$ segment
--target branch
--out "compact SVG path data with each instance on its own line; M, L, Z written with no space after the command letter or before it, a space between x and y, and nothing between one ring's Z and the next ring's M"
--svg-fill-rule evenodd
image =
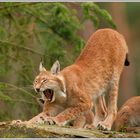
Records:
M4 4L2 8L1 6L0 9L1 12L6 10L10 8L14 8L27 5L28 7L28 5L31 6L29 5L41 4L36 2L37 3L33 2L30 2L32 3L19 3L21 4L17 3L16 3L11 6L12 5L8 6L4 6Z
M37 98L29 92L25 90L22 88L16 86L12 84L3 82L0 82L0 84L1 84L12 87L21 91L22 91L30 96L34 98Z
M31 49L23 46L21 45L15 44L11 42L0 40L0 43L5 44L11 45L12 46L20 48L18 49L23 49L32 53L36 53L35 54L43 56L43 54L37 51Z
M28 104L37 105L38 107L38 104L36 103L31 102L19 99L15 100L16 99L2 99L0 98L1 101L5 101L16 102L22 102Z

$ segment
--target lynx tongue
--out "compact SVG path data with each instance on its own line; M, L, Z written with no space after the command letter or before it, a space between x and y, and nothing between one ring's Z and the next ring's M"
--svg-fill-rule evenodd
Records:
M51 102L53 97L53 90L49 89L48 89L42 92L44 93L44 94L47 100L47 101Z

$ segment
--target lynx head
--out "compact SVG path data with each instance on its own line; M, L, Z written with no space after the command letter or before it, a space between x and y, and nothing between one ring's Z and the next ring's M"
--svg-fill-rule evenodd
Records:
M40 63L39 68L40 73L39 74L35 79L34 82L34 88L37 93L41 93L42 98L48 102L54 102L56 98L62 97L66 97L66 93L64 92L66 92L63 78L64 77L60 76L60 66L59 61L56 61L53 65L50 71L48 71L43 67L42 62Z

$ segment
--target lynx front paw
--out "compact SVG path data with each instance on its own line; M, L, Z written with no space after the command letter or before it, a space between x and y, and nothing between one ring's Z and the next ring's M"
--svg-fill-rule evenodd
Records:
M65 122L59 122L56 117L48 117L44 120L45 122L46 123L50 125L54 125L55 124L59 126L64 126L65 124Z
M43 121L49 125L53 125L56 124L55 119L54 121L54 117L48 117Z
M110 125L105 123L106 122L99 122L97 126L97 129L107 131L111 130L111 126Z
M28 121L26 121L26 123L31 124L40 124L44 123L47 119L48 116L43 112L44 113L41 113L34 117Z

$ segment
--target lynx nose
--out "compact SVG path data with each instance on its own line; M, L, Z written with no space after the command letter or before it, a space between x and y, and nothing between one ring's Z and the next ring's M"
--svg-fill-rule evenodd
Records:
M36 91L39 92L41 90L38 88L36 88Z

